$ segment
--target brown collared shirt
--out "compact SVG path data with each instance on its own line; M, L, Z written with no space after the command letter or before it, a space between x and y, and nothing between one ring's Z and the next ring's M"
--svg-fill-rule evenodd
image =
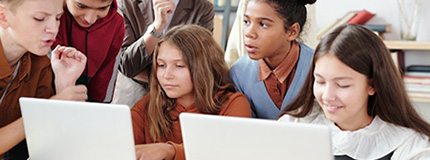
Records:
M14 70L11 69L6 59L1 43L0 44L0 97L4 93L9 82L13 80L10 85L6 92L4 97L0 104L0 127L3 127L21 117L21 113L19 105L19 97L26 97L47 98L53 95L52 82L52 71L49 58L46 56L37 56L30 53L26 53L21 57L20 62L20 66L18 70L17 74L15 78L13 78L13 74Z
M297 62L299 57L300 47L297 41L293 41L290 50L287 54L284 59L276 68L272 70L266 63L263 58L259 60L259 81L264 81L265 86L268 93L270 97L276 106L280 109L286 93L294 77L295 72L297 67Z

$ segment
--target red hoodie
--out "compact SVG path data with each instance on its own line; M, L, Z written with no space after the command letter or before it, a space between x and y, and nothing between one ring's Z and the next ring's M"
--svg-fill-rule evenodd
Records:
M61 17L59 31L55 42L52 47L53 50L57 45L70 46L74 47L83 53L87 56L87 64L85 69L77 83L87 85L88 91L89 101L104 102L111 102L116 81L118 64L118 54L123 41L125 32L124 29L124 19L117 11L117 7L116 0L113 0L112 5L107 16L96 21L91 27L85 28L81 27L75 20L66 7L64 7L65 14Z

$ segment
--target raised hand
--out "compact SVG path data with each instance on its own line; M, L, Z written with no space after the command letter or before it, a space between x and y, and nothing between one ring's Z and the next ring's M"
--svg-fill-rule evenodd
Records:
M55 82L57 93L60 93L61 91L69 86L75 86L76 81L81 75L85 68L87 58L84 54L72 47L58 46L52 51L51 63L53 71L55 75Z
M155 16L154 23L153 21L153 26L156 28L158 33L161 33L167 25L168 23L168 19L170 14L173 14L173 10L175 9L175 5L173 0L153 0L153 8Z

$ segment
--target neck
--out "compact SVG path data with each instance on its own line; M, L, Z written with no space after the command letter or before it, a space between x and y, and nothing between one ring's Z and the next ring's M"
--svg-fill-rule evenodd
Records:
M8 31L4 30L5 29L0 29L0 37L1 43L6 59L8 63L11 68L14 68L23 55L28 51L26 50L15 41L14 37L11 36Z
M274 70L275 68L281 64L281 63L290 52L292 46L292 42L290 42L289 46L287 45L276 51L274 55L266 58L264 58L265 63L270 67L270 69Z
M369 125L373 121L374 117L368 116L360 120L356 120L351 122L351 123L347 124L343 123L345 124L336 123L336 124L341 130L354 131L364 128Z

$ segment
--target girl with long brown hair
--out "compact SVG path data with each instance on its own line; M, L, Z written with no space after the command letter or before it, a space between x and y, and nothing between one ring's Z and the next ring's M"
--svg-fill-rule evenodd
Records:
M370 159L413 159L430 158L430 125L421 118L415 110L409 99L399 72L392 60L389 52L382 40L371 31L358 25L343 25L322 39L316 50L314 59L303 88L293 102L285 108L281 115L280 121L288 121L328 125L332 132L333 145L335 158ZM314 106L315 99L318 103Z
M138 159L185 159L179 122L179 114L183 112L246 117L251 117L251 113L249 103L244 95L236 91L235 86L229 81L228 68L223 58L223 51L215 41L209 31L196 25L188 25L175 27L168 31L158 43L153 56L153 68L150 81L150 93L137 102L132 109L132 114L134 134L136 147L136 152Z

